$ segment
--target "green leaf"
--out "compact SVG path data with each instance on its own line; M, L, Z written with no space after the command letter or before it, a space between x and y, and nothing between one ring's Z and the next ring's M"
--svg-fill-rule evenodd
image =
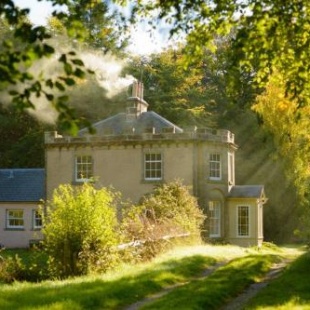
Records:
M52 46L45 44L43 46L44 52L45 54L50 55L54 53L55 51L55 50Z
M52 89L54 86L54 82L50 79L49 79L45 81L45 85L50 88Z
M71 75L73 73L73 69L71 65L69 63L65 63L64 65L64 69L67 75Z
M80 59L72 59L72 63L79 66L84 66L84 64L82 60Z
M54 97L54 95L46 93L45 94L45 95L47 99L47 100L52 101L53 101Z
M84 78L85 76L85 72L82 70L78 68L74 71L73 75L74 74L76 77L80 78Z
M58 81L56 81L55 83L55 87L56 86L58 90L63 91L65 91L65 88L63 84Z
M74 79L70 78L60 78L67 84L65 85L72 86L76 84L76 83Z
M67 63L67 58L66 54L62 54L59 58L59 61L65 63Z

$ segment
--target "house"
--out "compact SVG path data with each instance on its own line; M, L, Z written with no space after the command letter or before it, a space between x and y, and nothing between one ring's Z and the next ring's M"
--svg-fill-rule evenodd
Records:
M60 184L68 183L78 185L94 177L98 178L102 186L112 186L122 193L123 197L136 202L145 194L151 191L156 184L181 179L183 183L191 188L192 192L198 199L199 204L208 217L205 229L211 239L223 239L234 244L245 246L261 245L263 238L263 205L266 201L263 186L259 185L247 186L235 185L235 153L237 146L234 141L234 136L229 130L216 130L205 128L183 129L167 120L153 111L148 111L148 104L143 98L143 85L139 82L134 82L132 90L132 94L128 101L127 110L98 122L93 125L96 130L96 135L90 135L86 129L82 129L77 137L59 135L57 132L46 132L45 137L46 161L46 187L47 197L50 198L54 189Z
M42 221L38 207L41 199L45 199L45 169L0 169L0 243L2 247L11 248L21 248L28 247L31 242L35 242L42 239L40 231L42 225Z

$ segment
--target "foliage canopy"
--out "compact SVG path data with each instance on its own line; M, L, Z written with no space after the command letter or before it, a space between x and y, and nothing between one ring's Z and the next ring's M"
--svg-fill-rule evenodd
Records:
M83 40L94 46L106 50L115 47L117 35L112 30L116 24L107 9L110 4L130 4L131 14L130 22L137 21L145 16L151 17L155 28L159 20L169 23L171 35L186 33L186 49L189 61L204 54L206 49L216 50L215 38L230 35L232 40L232 58L231 69L250 72L257 83L264 86L273 72L277 69L285 78L286 94L296 99L298 106L308 104L310 89L308 76L310 67L309 61L310 27L310 3L305 0L257 0L239 1L224 0L206 1L198 0L138 1L133 3L125 0L104 1L96 0L48 0L52 5L65 5L68 9L68 13L54 9L53 16L60 20L66 27L68 35L73 39ZM27 70L36 60L54 55L56 49L46 41L51 37L45 27L31 25L27 19L29 9L20 10L16 7L13 0L3 0L0 5L1 24L6 24L12 31L14 40L4 36L2 41L0 74L3 78L0 84L0 90L9 89L14 103L22 109L34 108L34 97L45 96L59 113L59 119L63 127L74 133L80 123L72 109L66 104L67 96L63 93L66 88L76 84L76 79L84 76L83 62L72 51L59 56L58 60L63 68L63 73L54 78L44 78L44 73L36 76ZM21 90L13 86L20 83L24 85ZM15 44L14 39L22 43L19 47ZM118 24L127 18L117 18ZM121 32L126 33L126 22ZM99 10L105 18L97 15ZM60 94L55 96L55 89Z
M174 34L187 33L186 48L190 58L201 57L206 49L215 50L214 40L217 36L232 35L232 51L235 62L234 66L241 70L248 70L254 74L257 82L264 86L271 74L276 68L286 77L285 82L286 91L292 96L297 98L299 104L306 104L310 94L309 78L310 60L310 51L309 47L310 41L310 3L305 0L250 0L246 1L216 0L212 1L194 0L170 0L166 1L139 1L133 4L132 15L133 20L140 15L146 15L152 18L155 26L159 19L169 24L171 28L170 33ZM131 1L118 1L126 4Z
M48 27L32 25L28 19L29 9L20 9L15 5L13 0L3 0L0 5L0 29L2 36L0 43L1 47L0 58L0 80L1 104L5 101L13 102L14 106L21 110L34 109L39 99L45 100L54 108L58 115L58 121L61 128L75 134L81 125L91 128L90 124L87 120L77 116L75 111L67 104L68 98L65 90L76 84L79 80L84 78L87 71L82 60L78 56L73 47L66 51L58 51L51 40L52 34L51 30L59 29L66 30L66 34L71 38L72 42L86 40L93 46L108 50L116 48L116 41L118 37L113 27L112 17L107 15L107 4L97 0L72 1L68 0L50 0L52 5L63 5L68 8L68 12L54 10L52 14L54 18L54 28L48 29ZM49 75L44 65L35 65L41 60L55 58L60 71L55 75ZM101 16L96 16L97 9L101 12ZM57 19L59 23L55 26ZM66 27L62 29L61 24Z

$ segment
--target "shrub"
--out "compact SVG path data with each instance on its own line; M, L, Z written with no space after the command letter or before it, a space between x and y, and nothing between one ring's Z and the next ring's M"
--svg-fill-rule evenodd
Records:
M75 275L81 275L93 272L101 272L106 270L114 264L117 258L117 253L114 251L119 240L117 230L117 210L115 205L117 194L106 188L95 189L93 185L85 183L82 186L76 187L69 185L60 185L54 192L52 200L47 202L43 231L44 237L44 247L49 256L48 264L51 274L58 277L65 277Z
M6 250L4 249L0 258L0 282L9 283L16 281L22 281L37 282L42 280L47 279L47 274L44 272L46 268L46 255L42 251L33 249L31 250Z
M123 223L123 229L128 241L137 240L141 240L140 247L136 248L137 255L139 255L143 258L148 258L154 256L169 244L169 241L180 236L188 235L200 238L200 232L201 226L205 218L202 211L198 206L197 199L190 194L188 187L182 185L179 180L169 183L160 185L154 189L152 193L143 197L140 205L125 209Z

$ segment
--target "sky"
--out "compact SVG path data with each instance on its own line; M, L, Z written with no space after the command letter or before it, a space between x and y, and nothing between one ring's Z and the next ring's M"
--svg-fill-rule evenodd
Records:
M164 47L167 47L168 36L167 31L164 36L162 31L152 32L152 36L150 36L149 30L151 30L147 24L140 24L138 28L132 29L131 36L130 45L128 49L131 53L141 55L148 55L152 53L157 53L163 50ZM29 8L30 12L29 16L31 21L36 25L45 25L48 18L51 14L54 9L50 2L34 0L14 0L14 3L21 8Z

